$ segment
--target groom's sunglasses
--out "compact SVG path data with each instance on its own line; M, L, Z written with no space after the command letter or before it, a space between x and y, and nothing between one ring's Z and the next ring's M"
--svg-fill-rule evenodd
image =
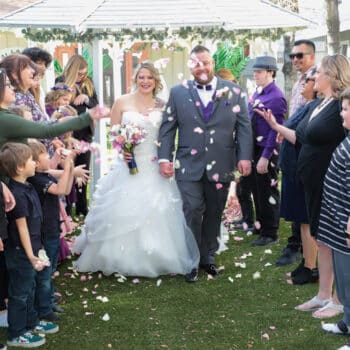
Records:
M304 52L306 53L300 52L298 53L293 53L289 55L289 57L292 61L294 58L301 59L305 56L303 55L308 55L312 53L308 52Z

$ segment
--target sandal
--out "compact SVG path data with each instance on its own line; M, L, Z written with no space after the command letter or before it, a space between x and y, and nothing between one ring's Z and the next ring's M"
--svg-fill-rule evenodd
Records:
M314 283L318 281L319 277L319 273L317 268L311 269L308 268L304 266L299 269L299 270L295 275L291 277L291 284L296 285L300 285L310 283Z
M296 310L301 311L313 311L319 309L323 307L333 299L320 299L320 298L316 296L306 302L295 307Z
M325 306L316 311L312 314L312 317L320 319L330 318L338 315L344 312L343 307L344 306L340 304L336 304L331 300L330 302L325 305Z

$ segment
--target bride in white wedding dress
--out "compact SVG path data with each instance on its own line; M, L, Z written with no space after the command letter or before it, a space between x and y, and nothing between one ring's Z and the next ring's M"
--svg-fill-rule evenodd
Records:
M146 129L147 133L145 140L135 148L135 158L139 173L130 176L127 164L117 156L108 174L102 177L98 182L82 234L76 239L73 250L82 255L72 264L80 272L101 271L106 275L117 273L127 276L138 276L153 277L171 273L186 274L199 265L199 253L197 244L192 233L186 224L182 209L182 201L175 180L167 180L158 173L157 148L158 131L162 117L160 101L154 95L161 89L161 85L158 72L151 63L142 63L135 76L136 92L122 96L116 101L112 109L111 124L132 123Z

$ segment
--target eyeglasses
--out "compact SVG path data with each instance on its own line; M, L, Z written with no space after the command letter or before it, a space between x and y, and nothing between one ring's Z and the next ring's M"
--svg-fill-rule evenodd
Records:
M87 74L87 72L78 72L78 77L81 78L85 77Z
M315 78L312 78L308 77L305 79L305 83L308 83L310 81L315 82Z
M50 89L55 91L60 90L71 92L73 91L73 89L66 85L61 85L63 86L57 85L54 86Z
M304 52L301 52L297 53L293 53L289 55L289 57L292 61L294 58L301 59L305 56L303 55L310 55L311 53L312 52L308 52L302 53Z

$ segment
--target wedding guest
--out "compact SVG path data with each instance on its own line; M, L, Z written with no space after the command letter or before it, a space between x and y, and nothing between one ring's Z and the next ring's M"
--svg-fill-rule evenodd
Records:
M33 62L42 69L42 77L44 77L47 69L48 69L52 62L53 58L51 54L45 50L38 47L30 47L23 50L21 54L28 56L32 61ZM41 85L40 84L39 93L40 99L38 103L42 108L45 104L45 93Z
M332 159L325 177L323 195L318 234L318 241L328 246L332 252L333 265L335 281L338 296L340 301L344 307L344 314L342 319L336 323L324 323L321 328L327 332L338 334L350 334L350 281L349 277L350 255L350 206L349 202L350 194L349 182L350 170L350 134L344 140L337 148L333 154ZM342 102L342 108L341 115L343 119L343 125L349 132L350 128L350 87L341 94ZM339 349L343 350L350 350L350 342Z
M92 81L88 76L88 65L84 58L80 55L73 55L68 61L61 76L56 79L56 83L62 82L73 90L72 95L71 106L77 110L79 114L85 112L88 108L92 108L98 104L97 96ZM86 183L79 189L77 185L77 197L76 210L75 214L78 216L81 215L86 216L88 209L87 202ZM76 139L91 143L93 135L93 128L87 127L73 133ZM75 164L78 165L85 164L88 170L90 166L91 151L87 151L78 155L75 160Z
M58 325L50 322L39 321L37 314L34 307L35 279L37 271L45 270L44 261L37 255L42 247L41 238L41 230L42 212L39 199L33 187L26 182L27 178L34 175L35 167L30 148L26 145L18 143L7 143L0 149L0 166L1 172L10 178L9 188L14 195L16 202L15 208L8 213L8 237L5 249L5 256L9 279L8 300L8 336L7 345L14 346L38 347L45 343L45 338L34 333L50 334L48 333L56 333L59 329Z
M43 217L41 232L43 245L50 262L50 266L36 274L35 307L39 318L44 320L53 322L60 319L53 311L54 290L55 290L51 276L56 269L60 247L60 218L59 195L66 195L70 192L73 182L73 163L72 152L66 155L64 161L63 171L58 182L54 177L49 174L50 166L50 159L45 147L43 144L37 141L31 141L29 144L36 167L34 176L28 178L28 182L32 184L38 195L42 207Z
M253 68L254 72L254 77L257 88L249 104L249 113L252 125L254 146L253 157L253 169L251 174L242 181L248 184L247 188L252 190L254 202L256 220L259 226L255 228L260 237L251 243L252 246L263 246L277 242L279 222L279 208L280 196L278 188L278 145L276 141L276 131L272 129L269 125L256 111L256 109L260 110L267 109L271 110L274 114L278 123L283 124L285 115L287 108L287 102L282 92L276 85L275 80L277 69L276 58L269 56L261 56L256 58Z
M290 142L300 144L300 151L297 166L297 172L304 186L306 203L308 212L311 236L316 237L318 230L318 224L320 212L324 178L333 152L345 136L340 113L339 97L343 90L350 85L350 64L348 59L339 53L331 56L325 56L317 67L314 89L323 94L324 98L313 108L297 127L296 131L277 124L271 112L267 111L262 114L272 127ZM330 248L320 242L318 248L319 290L317 296L295 308L301 311L317 310L324 307L330 303L329 308L333 316L341 312L341 307L337 305L336 300L332 300L333 269Z
M51 117L54 112L60 107L69 105L72 99L73 93L73 89L63 83L56 83L46 95L45 98L45 105L46 113Z
M307 74L309 74L311 70L315 65L315 44L309 40L302 39L294 42L290 58L294 67L298 73L298 80L294 83L289 103L289 116L291 116L303 105L305 105L306 101L301 92L303 91L303 85ZM302 245L300 224L292 222L291 228L292 230L292 234L288 239L287 246L283 249L283 253L276 261L276 266L282 266L292 264L300 258L301 245Z
M297 163L300 149L284 138L280 147L279 160L279 165L282 172L281 199L281 205L280 216L286 220L295 223L300 226L303 252L303 262L288 276L292 278L286 282L293 284L303 284L311 282L316 282L318 279L318 271L316 267L317 253L317 246L316 241L311 237L306 207L304 189L297 175ZM309 109L312 108L319 103L316 97L316 92L314 91L316 66L306 75L306 79L301 82L303 88L300 93L307 103L301 106L289 118L283 126L295 130L299 124L308 113Z
M160 174L165 178L173 177L174 169L172 162L176 136L178 131L178 141L175 157L175 177L182 197L184 214L188 225L191 229L196 239L200 252L200 266L196 266L186 277L187 282L195 282L198 278L198 267L202 267L210 275L217 276L219 272L215 263L215 253L219 247L217 239L220 235L221 219L234 169L237 161L238 170L245 176L251 172L252 136L245 95L239 86L215 76L214 73L215 63L208 49L198 44L190 53L190 70L194 79L178 85L172 88L167 106L163 114L163 119L159 132L159 144L158 153Z

